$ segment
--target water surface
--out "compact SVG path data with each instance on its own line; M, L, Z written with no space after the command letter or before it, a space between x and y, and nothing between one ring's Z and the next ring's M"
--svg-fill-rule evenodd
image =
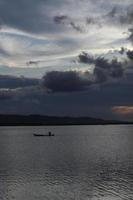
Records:
M0 198L2 200L132 200L133 198L133 126L118 126L109 125L107 126L75 126L33 127L0 127ZM32 133L45 134L50 130L57 136L53 137L34 137Z

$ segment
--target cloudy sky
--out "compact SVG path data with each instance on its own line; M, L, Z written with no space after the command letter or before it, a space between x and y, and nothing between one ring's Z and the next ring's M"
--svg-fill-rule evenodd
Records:
M99 118L133 120L133 94L132 90L133 82L133 0L41 0L0 0L0 113L34 114L55 115L84 116L101 117Z

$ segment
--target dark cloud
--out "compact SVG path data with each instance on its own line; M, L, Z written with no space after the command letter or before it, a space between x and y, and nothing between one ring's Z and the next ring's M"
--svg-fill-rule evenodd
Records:
M115 117L111 111L111 108L115 106L125 106L132 105L133 93L132 94L133 78L130 73L130 83L129 81L129 77L124 78L118 82L111 82L107 84L103 84L98 87L90 87L89 90L84 91L61 93L62 92L50 93L46 93L42 91L40 87L32 87L27 90L27 93L24 89L20 91L17 90L17 92L13 98L6 99L1 101L0 108L1 113L6 113L29 114L35 114L52 115L63 116L61 115L76 116L90 116L102 118L113 118Z
M101 69L97 67L95 67L94 70L94 72L93 72L95 76L96 82L97 83L102 83L108 80L108 78L106 72Z
M39 79L31 78L26 78L21 76L21 77L12 76L4 75L0 75L0 88L9 88L7 89L11 88L9 89L18 88L25 87L34 86L39 84Z
M127 50L123 47L120 47L122 48L118 51L122 56L126 51Z
M67 23L65 22L69 20L68 16L64 15L59 15L61 16L55 16L54 18L54 22L58 24L61 24L64 23L62 24Z
M91 17L87 17L86 20L86 24L88 25L92 24L95 24L96 22L95 18Z
M86 25L98 25L100 27L104 27L106 23L108 24L113 23L114 23L114 19L116 22L116 20L120 22L120 17L121 9L117 8L119 7L114 6L110 11L105 14L99 14L99 16L95 17L88 16L86 19Z
M61 24L69 26L78 32L82 33L83 32L84 32L83 28L71 19L71 17L64 15L57 15L56 17L55 15L53 19L56 24Z
M109 60L102 57L100 57L96 59L94 63L95 63L96 68L104 69L102 70L109 76L113 78L119 78L123 76L124 71L123 67L123 63L117 61L119 60L115 59L114 59L110 61Z
M100 79L102 83L103 82L110 78L120 78L122 77L124 72L123 63L118 61L117 59L114 59L110 61L109 60L104 58L105 57L98 57L96 58L84 52L83 53L79 55L79 62L86 64L93 64L95 68L94 69L94 75L96 75L96 79L97 79L99 83Z
M75 23L71 21L70 24L72 28L78 32L82 33L83 32L84 32L83 28L79 25L78 25Z
M112 21L112 23L116 23L116 22L122 25L132 25L133 15L133 3L131 3L126 5L118 4L114 5L108 13L104 15L102 15L102 18L106 18L104 17L111 19Z
M129 4L131 5L126 9L126 13L125 11L121 16L120 14L120 23L123 24L127 24L132 25L133 17L133 4Z
M109 17L114 18L117 14L117 7L113 7L111 11L106 15Z
M43 88L41 84L36 85L30 86L29 86L10 89L11 88L0 88L0 100L6 101L4 100L11 101L9 100L18 101L33 101L31 100L35 101L37 100L37 101L41 98L46 94L48 94L48 90L47 90L44 85Z
M76 115L91 116L95 117L110 118L115 117L110 109L115 106L127 106L132 105L133 93L132 94L133 80L133 73L125 74L125 76L117 82L108 82L105 84L95 84L96 87L89 87L96 82L91 81L91 75L87 72L73 72L50 72L45 75L42 80L42 85L38 85L25 87L14 89L0 89L0 112L3 113L32 114L55 115ZM99 83L106 81L106 73L104 78L103 72L100 77L99 73L102 68L96 68L95 74L97 74L100 78ZM46 86L53 92L47 92ZM77 92L71 92L73 91L79 91ZM45 84L47 80L47 85Z
M133 27L128 30L129 31L129 35L128 40L131 41L132 45L133 43Z
M85 52L83 52L83 53L79 55L79 62L87 64L91 64L94 63L94 58Z
M10 89L4 90L1 89L0 92L0 102L2 100L6 101L4 100L9 100L13 98L14 94L15 93L11 90Z
M131 50L127 50L126 53L128 60L127 59L126 64L129 70L133 70L133 51Z
M75 71L64 71L66 72L60 71L51 71L53 72L48 72L43 78L43 85L47 88L54 92L68 92L84 90L88 88L91 84L91 81L89 79L89 73L86 72L84 73L79 72Z
M133 51L132 50L128 50L127 52L127 56L132 62L133 60Z
M47 72L43 78L43 84L46 88L51 90L53 92L70 92L84 90L88 90L91 85L97 85L110 81L119 79L123 77L124 71L124 63L120 62L116 59L109 60L103 57L95 57L83 52L83 53L79 55L79 62L81 63L94 65L94 68L93 73L90 74L88 71L84 72L78 71L55 71Z
M28 66L33 65L37 65L42 61L39 60L37 61L30 61L26 62L27 67Z
M102 17L97 18L99 17L94 17L88 16L86 19L86 25L97 25L98 27L102 27L101 18Z

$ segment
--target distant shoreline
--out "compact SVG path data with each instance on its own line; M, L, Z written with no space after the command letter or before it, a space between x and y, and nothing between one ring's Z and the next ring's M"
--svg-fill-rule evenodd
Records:
M0 114L0 126L63 126L86 125L128 125L133 124L133 122L123 121L113 120L109 120L99 119L88 117L64 117L52 116L34 115L10 115Z
M133 123L122 123L124 124L120 123L116 123L118 124L112 123L113 124L109 123L111 124L0 124L0 127L6 127L4 126L9 127L17 127L26 126L24 127L28 126L26 127L35 126L37 127L42 126L106 126L113 125L111 126L115 125L117 126L118 125L133 125Z

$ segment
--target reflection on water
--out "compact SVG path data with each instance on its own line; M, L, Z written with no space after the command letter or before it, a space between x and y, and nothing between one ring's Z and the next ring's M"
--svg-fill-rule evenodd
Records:
M0 200L70 200L133 200L133 126L65 126L59 127L1 127L0 130ZM45 134L50 130L55 133L56 137L33 137L33 133Z

